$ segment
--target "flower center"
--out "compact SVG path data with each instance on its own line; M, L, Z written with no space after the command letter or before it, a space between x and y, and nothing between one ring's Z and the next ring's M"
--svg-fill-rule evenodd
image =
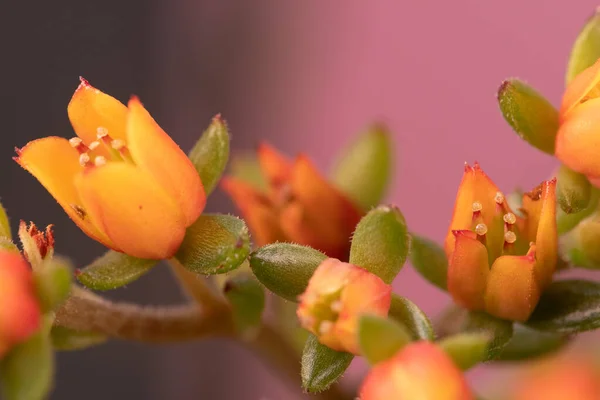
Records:
M79 152L79 162L82 167L100 166L104 165L109 161L123 161L133 163L133 159L125 142L120 139L113 139L105 127L97 127L97 140L94 141L87 145L78 137L74 137L69 140L70 145ZM106 152L101 152L101 148L105 149L108 154L108 159L103 154Z

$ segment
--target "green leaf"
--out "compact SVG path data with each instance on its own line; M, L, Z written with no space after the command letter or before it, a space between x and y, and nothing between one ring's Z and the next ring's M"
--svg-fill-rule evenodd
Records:
M0 238L7 238L11 241L12 237L8 216L4 207L3 206L1 202L0 204Z
M261 323L262 315L265 305L265 296L263 286L250 274L239 274L227 280L224 286L223 291L231 306L233 315L234 324L238 332L248 339L257 333Z
M308 282L316 269L327 256L317 250L308 247L295 244L283 243L275 243L259 248L250 255L250 266L254 274L261 283L271 291L277 295L291 301L297 302L298 296L303 293L308 285Z
M576 172L563 165L562 164L557 173L557 187L556 191L557 197L557 201L564 212L568 214L578 213L586 209L589 204L591 196L591 185L587 178L582 174Z
M571 82L574 77L593 64L600 56L600 10L597 9L595 13L588 20L580 32L574 43L569 59L566 75L566 81L567 85Z
M228 272L240 266L246 259L250 251L250 246L248 228L243 220L232 215L214 214L202 214L193 225L189 227L183 242L176 256L183 266L193 272L201 274L219 274Z
M595 215L582 221L570 232L562 237L560 249L564 256L572 266L595 270L600 269L600 215Z
M190 152L189 157L199 174L203 184L205 192L207 196L214 190L226 167L229 155L230 139L228 128L226 123L219 114L213 118L212 122L202 135Z
M81 332L58 326L54 326L51 331L51 338L54 349L58 350L67 351L80 350L97 345L101 344L107 341L107 337L97 333L89 332Z
M577 213L571 214L567 214L560 208L557 209L557 229L559 236L569 232L577 226L582 221L596 211L600 198L600 190L596 188L592 187L588 207Z
M331 181L352 200L366 210L378 205L384 196L390 180L392 169L393 150L389 131L383 125L374 125L361 135L343 151L331 173Z
M49 337L49 331L52 323L51 319L47 318L42 328L28 340L12 349L0 363L0 381L4 400L44 400L52 388L54 365L54 355Z
M410 246L410 237L408 233L404 217L398 208L393 206L379 206L368 213L359 223L356 228L352 241L350 253L350 263L361 267L377 275L386 283L391 283L403 266L406 260Z
M490 335L483 333L464 333L447 337L439 342L440 347L448 354L459 368L465 371L486 360L487 356L488 347L490 343Z
M555 140L558 129L559 122L558 113L549 101L527 84L517 79L510 79L503 82L500 87L497 94L500 109L505 119L517 134L524 140L538 149L552 155L554 154L555 144Z
M526 325L537 330L568 334L593 330L600 327L600 283L580 280L555 281L544 291L536 308Z
M392 294L392 300L389 312L389 317L399 322L407 328L414 340L427 340L431 341L435 339L435 332L429 319L425 313L412 302L405 298L395 294Z
M46 260L41 268L34 270L33 277L37 295L42 311L45 313L55 310L67 297L70 291L72 279L72 266L68 260L56 256L51 259Z
M412 341L411 333L403 326L393 320L373 315L364 315L360 317L358 325L358 340L361 353L368 361L372 365L373 365L390 358L408 343Z
M81 269L76 271L76 277L79 282L85 286L93 290L103 291L115 289L126 285L136 280L146 273L157 264L157 260L149 260L136 258L116 251L109 250L105 254L94 261L89 265Z
M502 351L496 361L527 361L537 357L544 356L557 351L569 342L568 336L551 332L543 332L534 330L519 324L515 324L513 337Z
M302 354L301 369L302 386L308 393L318 393L326 390L339 379L349 366L354 357L353 355L348 353L335 351L326 346L319 343L317 338L313 335L309 335Z
M410 260L412 265L419 274L428 281L439 288L445 291L447 290L447 275L448 263L445 252L442 247L435 242L427 238L418 236L413 234L410 255Z
M232 158L229 168L229 174L230 176L245 182L260 191L268 191L268 183L263 173L256 155L254 154L235 154Z

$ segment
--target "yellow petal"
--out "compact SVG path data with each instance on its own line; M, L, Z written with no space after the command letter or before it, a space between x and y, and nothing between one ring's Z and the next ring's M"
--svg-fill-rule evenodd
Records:
M178 206L153 179L148 173L130 164L119 162L113 162L102 166L88 169L76 179L76 185L82 200L92 219L98 223L121 251L135 257L151 259L171 258L178 249L185 235L186 221Z
M129 114L127 122L127 143L133 159L137 166L149 173L164 190L168 194L172 197L179 206L185 218L186 227L190 225L201 215L206 203L206 197L201 180L194 166L186 155L172 139L163 131L135 96L129 102Z
M536 282L534 269L536 261L532 251L528 256L502 256L495 261L490 272L485 297L486 312L499 318L518 321L526 321L534 310L539 300L540 291Z
M486 247L476 239L476 235L470 231L455 231L455 248L449 259L448 278L448 290L456 303L472 310L480 310L484 309L484 295L489 272L488 255Z
M564 120L575 107L581 103L592 98L597 98L600 94L600 88L598 87L600 82L600 58L594 64L583 71L570 83L565 92L562 99L560 111L561 120Z
M106 94L91 86L85 79L81 78L81 83L73 95L67 109L69 118L74 129L77 135L88 145L92 142L97 140L98 127L105 128L112 139L126 140L126 136L125 132L127 115L127 107L119 101L111 96ZM108 153L104 147L100 146L97 150L106 156Z
M69 216L87 235L108 247L118 250L114 243L91 221L74 185L74 179L82 170L79 160L79 154L69 143L66 139L57 137L47 137L30 142L19 151L19 155L15 159L21 166L32 174L41 183L63 208Z
M600 154L600 97L586 102L573 109L561 125L557 134L555 154L557 158L570 168L583 174L596 177L600 176L600 159L597 154Z

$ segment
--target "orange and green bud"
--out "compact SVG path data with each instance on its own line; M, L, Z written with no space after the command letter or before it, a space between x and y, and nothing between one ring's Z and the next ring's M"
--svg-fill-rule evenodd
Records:
M8 251L0 251L0 359L12 347L26 340L39 329L41 322L40 306L36 297L31 269L27 262L18 252Z
M520 213L523 217L517 216L509 206L504 195L476 163L473 167L467 165L457 196L453 218L445 242L445 250L449 261L448 272L448 290L457 304L472 310L484 310L498 318L521 321L527 320L537 304L542 290L551 282L557 261L556 197L555 192L556 180L545 181L529 193L524 194Z
M600 59L577 75L568 86L563 96L560 111L560 126L557 136L555 153L557 158L574 171L586 175L592 184L600 187L600 161L597 150L600 146Z
M252 233L256 245L261 246L278 241L293 242L314 247L331 257L347 260L352 233L364 212L321 175L310 160L304 155L300 155L292 161L269 146L264 144L257 150L261 170L268 183L268 189L264 191L237 178L227 176L222 182L222 187L231 197L247 222Z
M297 312L298 317L302 326L317 336L318 340L323 344L335 350L359 354L358 337L357 333L359 317L363 314L371 314L381 316L387 316L391 303L391 286L384 283L381 278L357 266L330 258L323 261L316 270L309 282L306 290L299 298L300 302Z
M54 253L54 245L55 243L53 231L52 232L53 225L48 225L44 231L39 230L33 222L28 225L25 221L21 221L19 228L19 237L23 247L23 252L27 260L33 265L40 265L43 260L52 258Z
M201 180L193 164L179 147L159 126L135 96L130 99L127 105L93 87L83 78L68 106L68 115L77 136L69 140L58 137L48 137L32 141L17 151L16 161L39 180L73 220L88 236L115 250L140 258L159 259L172 257L176 253L188 227L196 220L204 209L206 198Z
M437 346L430 342L422 341L410 344L403 348L391 358L376 365L370 372L360 387L360 400L415 400L470 400L474 398L460 370L446 354Z

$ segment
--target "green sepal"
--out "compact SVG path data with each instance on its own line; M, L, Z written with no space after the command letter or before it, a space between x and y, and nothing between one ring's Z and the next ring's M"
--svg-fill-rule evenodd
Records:
M440 347L444 350L461 370L465 371L486 360L488 356L488 349L491 337L488 333L463 333L451 336L445 338L439 342Z
M223 288L223 293L231 305L234 325L239 334L248 339L254 337L259 331L263 313L265 306L265 295L263 286L257 281L255 277L248 273L234 275L226 281Z
M390 358L406 345L412 341L411 334L408 329L397 322L395 320L367 314L360 317L357 330L359 347L363 356L373 365Z
M600 57L600 10L597 9L593 15L588 20L578 35L572 48L568 63L565 80L567 85L572 81L574 77L595 63Z
M425 313L411 301L403 297L396 294L392 294L391 306L389 312L389 317L397 321L407 328L414 340L427 340L431 341L435 339L435 333L432 325L429 319Z
M568 214L573 214L578 213L584 210L589 206L591 195L591 185L585 175L576 172L563 165L561 165L557 173L557 186L556 191L557 201L563 211Z
M71 263L65 258L55 256L51 259L44 260L42 267L33 271L33 277L37 296L42 311L45 313L56 310L68 296L70 291L72 280L72 273L73 269Z
M352 354L343 352L336 351L320 343L314 335L309 335L303 351L301 363L301 376L303 389L310 393L318 393L326 390L341 377L349 366L354 357Z
M105 343L109 339L105 336L97 333L76 331L62 326L54 326L52 329L50 334L54 350L67 351L71 351L80 350Z
M412 234L412 241L410 253L410 262L419 274L428 281L439 288L445 291L447 290L447 279L448 261L445 253L442 247L435 242L427 238Z

